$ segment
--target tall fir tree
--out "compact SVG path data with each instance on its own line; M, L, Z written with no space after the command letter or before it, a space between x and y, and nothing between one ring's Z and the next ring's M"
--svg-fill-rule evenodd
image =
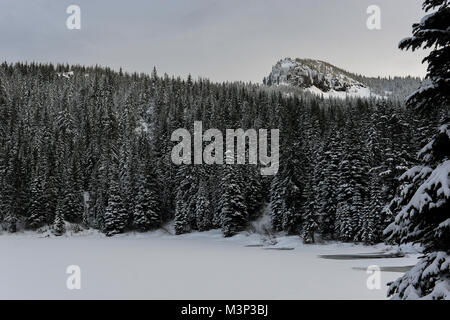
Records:
M448 33L450 26L450 7L447 0L425 0L423 6L425 12L430 12L420 22L413 25L413 36L401 41L399 45L401 49L433 48L424 60L428 65L428 74L429 84L415 92L408 98L408 104L427 114L431 108L443 110L444 122L435 135L419 153L420 164L406 171L401 178L404 183L393 201L396 215L395 220L385 231L388 241L399 243L413 242L422 244L424 248L424 255L414 267L390 285L388 294L395 299L450 299L450 122L448 116L450 101L450 40Z
M32 229L36 229L44 225L46 221L46 217L44 197L44 192L42 184L42 179L43 181L42 175L37 174L36 172L36 176L33 181L31 185L31 195L30 202L28 208L28 216L27 223L28 227Z
M199 231L204 231L210 229L212 220L211 207L206 182L203 178L200 182L198 191L195 198L196 208L195 207L196 224Z
M221 211L221 225L224 236L229 237L244 229L248 222L248 217L247 208L245 203L244 192L241 169L240 166L232 164L225 164L223 169L222 184ZM225 154L225 159L234 159L232 152L229 149Z
M138 230L142 232L161 226L160 205L158 190L157 178L152 168L143 168L139 180L139 191L136 199L133 220L133 226Z
M65 224L63 211L63 207L62 203L58 203L52 229L54 235L59 236L63 235L65 232Z
M120 189L118 169L117 165L114 165L112 170L109 189L108 203L104 215L104 227L103 232L108 236L112 236L124 232L127 224L127 219L128 215L125 208L123 198L123 194L121 189Z

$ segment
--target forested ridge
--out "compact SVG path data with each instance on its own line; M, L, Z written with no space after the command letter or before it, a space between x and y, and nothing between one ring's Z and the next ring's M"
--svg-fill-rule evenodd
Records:
M151 75L116 72L107 68L43 64L3 63L0 68L0 218L3 229L13 232L19 229L37 229L50 225L56 234L64 233L64 221L99 229L109 236L131 230L148 231L174 218L176 233L222 228L225 236L230 236L247 227L249 221L257 218L268 203L271 214L273 230L302 235L306 243L320 238L372 243L382 241L382 232L394 217L386 204L393 198L399 184L398 177L416 162L416 154L438 126L441 114L436 111L420 117L400 101L393 99L367 99L327 100L307 94L286 94L279 90L258 85L239 83L213 83L205 79L183 79L157 75L156 69ZM204 129L251 128L280 129L280 171L273 177L262 177L256 165L173 165L169 155L175 143L170 141L171 132L180 127L192 131L195 120L202 121Z

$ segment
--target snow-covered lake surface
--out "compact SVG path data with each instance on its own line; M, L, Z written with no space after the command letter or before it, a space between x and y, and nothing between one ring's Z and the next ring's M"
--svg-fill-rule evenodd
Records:
M94 232L80 236L43 238L36 234L0 235L0 299L386 299L386 284L400 276L400 272L381 272L381 290L369 290L366 285L367 277L366 268L371 265L377 265L381 267L414 265L418 255L411 253L402 258L349 260L331 259L321 259L319 255L392 252L392 248L383 245L369 246L336 243L317 245L304 245L298 237L278 236L276 245L270 245L257 234L243 233L225 240L217 229L208 232L174 236L159 231L143 234L128 234L107 238ZM66 286L66 268L70 265L78 265L81 269L81 290L69 290ZM267 248L289 249L293 250L267 250Z

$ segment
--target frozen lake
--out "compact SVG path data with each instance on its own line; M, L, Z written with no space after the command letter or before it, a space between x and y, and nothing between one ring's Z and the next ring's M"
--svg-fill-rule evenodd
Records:
M407 255L401 258L381 259L321 259L318 255L377 253L389 250L384 245L368 246L335 243L323 245L304 245L298 237L279 237L276 246L265 245L258 234L240 234L230 239L223 239L219 231L212 231L179 236L173 236L157 231L145 234L130 234L107 238L95 233L82 236L51 238L41 238L35 234L0 235L0 299L386 299L386 283L400 277L402 268L390 268L415 264L417 255ZM371 265L378 265L389 272L381 272L381 289L369 290L366 285L367 277L366 268ZM69 290L66 286L66 268L70 265L78 265L81 269L81 290ZM268 248L281 250L263 250Z

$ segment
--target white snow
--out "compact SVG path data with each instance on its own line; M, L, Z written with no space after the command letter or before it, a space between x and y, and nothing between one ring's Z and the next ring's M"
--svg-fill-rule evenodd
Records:
M405 298L408 299L414 299L437 300L439 299L450 300L450 278L449 274L450 264L450 257L444 250L430 253L416 264L413 268L404 275L401 279L397 280L395 284L399 291L391 297L395 300ZM434 278L435 282L431 292L422 292L423 288L418 283L425 281L430 281Z
M419 89L415 91L405 98L406 101L410 100L412 97L418 94L420 94L424 92L432 89L436 87L436 84L431 82L432 83L423 84Z
M73 76L74 74L74 72L72 71L67 71L69 72L57 73L57 76L61 77L61 76L68 79L69 78Z
M436 139L432 139L418 152L418 156L423 158L426 162L427 161L431 160L432 154L431 150ZM450 125L448 124L444 124L438 128L439 133L442 134L446 134L450 139Z
M434 16L435 16L435 12L433 12L433 13L425 15L420 21L421 26L422 25L426 24L427 20Z
M286 72L288 72L291 68L296 66L297 64L295 62L288 58L287 58L281 62L281 69L282 69Z
M424 167L422 170L424 176L431 171L431 173L424 183L422 183L409 202L404 207L396 219L397 220L407 214L413 208L417 209L419 213L423 211L424 207L431 206L438 206L443 204L443 201L440 201L435 204L435 200L430 196L429 191L436 189L436 193L440 198L445 199L450 198L450 159L440 164L432 171L430 167Z
M277 244L272 246L266 243L264 247L246 246L263 244L261 236L255 233L242 233L230 238L223 238L219 230L175 236L160 230L143 234L128 234L107 238L96 232L84 232L81 236L44 237L28 233L0 236L0 299L52 299L253 299L386 299L386 284L401 276L400 272L381 272L382 290L369 290L365 284L369 275L365 270L369 265L390 266L415 265L417 254L409 254L405 258L350 260L330 260L319 258L318 255L327 254L371 253L392 250L384 245L370 246L334 243L319 245L304 245L298 237L280 235L276 238ZM81 290L67 290L66 285L68 265L78 265L81 269ZM292 250L267 250L267 248L295 248Z
M320 89L313 85L313 86L309 87L304 90L319 96L323 96L323 98L337 98L341 99L350 98L371 98L369 97L378 98L383 98L380 96L372 93L370 89L366 87L356 86L352 86L346 91L342 91L330 90L326 92Z
M138 125L135 129L135 133L137 134L148 133L149 131L149 127L150 127L148 123L143 120L140 120Z

